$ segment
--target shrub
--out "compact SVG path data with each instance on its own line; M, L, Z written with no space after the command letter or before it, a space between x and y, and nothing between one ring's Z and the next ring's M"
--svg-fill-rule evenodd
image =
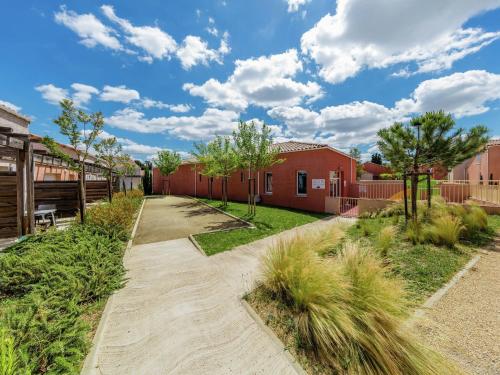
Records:
M6 330L14 339L18 362L16 373L77 373L89 345L87 335L90 329L81 317L90 306L105 298L122 285L122 279L124 272L122 261L124 246L122 242L86 225L74 225L63 231L50 231L44 234L31 237L5 250L0 259L0 295L5 296L0 309L0 330Z
M432 242L437 245L443 245L449 247L454 247L459 240L461 234L464 228L460 218L449 215L444 215L433 219L431 224L427 227L425 236Z
M393 226L387 226L382 228L377 237L375 243L377 249L383 257L387 257L389 250L392 246L394 242L396 234L396 228Z
M17 365L17 355L15 351L14 344L14 339L9 335L7 333L5 329L0 329L0 374L5 375L13 375L16 373Z
M93 225L106 233L116 236L123 240L127 238L130 227L134 221L134 217L133 213L138 209L142 201L142 192L135 190L131 190L126 196L122 193L116 193L111 203L107 202L103 202L88 209L86 218L88 225Z

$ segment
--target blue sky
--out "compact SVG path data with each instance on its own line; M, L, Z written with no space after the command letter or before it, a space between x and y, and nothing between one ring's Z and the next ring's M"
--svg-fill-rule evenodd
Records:
M357 144L367 156L375 150L376 130L425 111L443 109L452 113L460 126L467 127L480 123L490 127L492 137L500 134L500 0L440 0L375 0L368 2L360 0L268 0L161 1L36 1L8 2L0 16L0 102L15 107L32 118L31 131L36 134L48 134L63 142L52 120L60 113L56 102L66 96L88 111L103 111L106 120L105 135L117 136L127 152L142 160L164 148L189 152L194 141L206 141L217 134L230 134L239 119L264 121L272 126L277 141L291 139L325 143L344 150Z

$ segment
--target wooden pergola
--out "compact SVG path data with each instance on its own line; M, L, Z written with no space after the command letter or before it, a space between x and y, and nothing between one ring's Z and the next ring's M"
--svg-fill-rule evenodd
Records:
M33 172L34 165L31 145L28 134L14 133L13 129L9 127L0 127L0 160L10 163L15 163L15 174L12 172L5 172L0 179L0 225L0 237L18 236L34 233L34 195Z

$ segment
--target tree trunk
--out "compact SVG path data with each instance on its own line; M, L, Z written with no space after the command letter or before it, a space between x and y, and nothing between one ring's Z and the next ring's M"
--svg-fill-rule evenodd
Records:
M255 198L257 189L256 188L256 178L254 174L253 182L253 186L252 203L253 203L252 208L252 215L255 215L256 213L256 200Z
M85 164L81 162L80 172L80 176L78 185L79 187L79 204L80 216L80 220L82 224L85 222L86 206L86 194L85 187L86 183L85 178Z
M415 222L417 219L417 203L418 183L418 171L414 171L411 176L411 201L412 217Z
M124 192L125 197L127 194L126 186L124 176L122 179L122 185Z
M107 178L108 197L108 199L111 204L112 200L112 178L111 173Z

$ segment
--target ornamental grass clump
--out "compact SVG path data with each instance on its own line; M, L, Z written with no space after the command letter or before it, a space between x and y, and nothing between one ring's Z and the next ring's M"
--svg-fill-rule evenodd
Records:
M451 248L455 246L458 242L460 238L461 234L465 228L462 224L461 218L448 215L440 216L432 220L432 222L425 230L425 236L433 243L437 245L441 245L446 246Z
M322 260L312 248L311 238L297 236L289 240L278 242L269 252L264 261L264 288L293 311L298 334L303 347L313 351L321 361L336 369L340 369L341 357L349 345L349 338L354 333L346 302L348 298L348 289L339 272L335 272L333 265Z
M375 245L381 256L385 258L387 257L390 250L394 243L397 231L395 226L390 225L382 228L376 238Z
M316 232L277 242L264 258L263 289L292 315L300 347L308 352L324 366L339 374L379 375L449 375L457 373L446 364L440 356L422 346L415 337L403 328L403 322L408 316L408 307L403 281L389 274L389 270L375 254L356 243L347 242L337 257L321 258L314 249L324 239L325 233Z

